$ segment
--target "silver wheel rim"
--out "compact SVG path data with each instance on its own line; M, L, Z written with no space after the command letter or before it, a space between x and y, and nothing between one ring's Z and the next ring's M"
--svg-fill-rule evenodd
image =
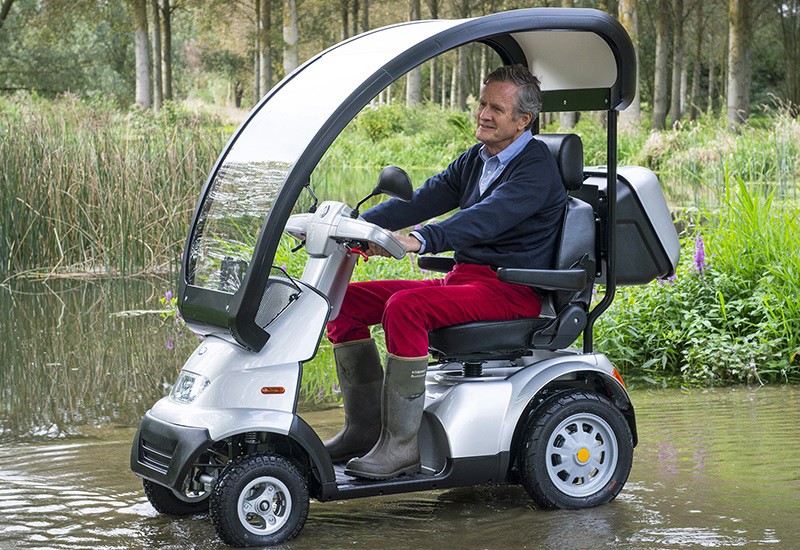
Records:
M288 521L292 507L292 501L290 493L286 485L275 477L269 476L262 476L251 481L240 494L237 506L238 515L241 523L248 531L257 535L267 535L275 532L282 528Z
M573 415L562 421L549 437L545 456L547 471L550 479L557 489L570 497L587 497L601 490L612 477L619 457L617 441L613 431L607 422L594 414L581 413Z

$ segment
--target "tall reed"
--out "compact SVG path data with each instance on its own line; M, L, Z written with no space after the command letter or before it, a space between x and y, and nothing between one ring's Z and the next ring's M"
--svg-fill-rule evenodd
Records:
M219 123L165 109L159 117L147 112L120 113L106 104L66 96L54 101L0 99L0 253L2 278L22 274L40 274L52 271L118 274L169 270L179 255L191 209L210 168L227 137Z

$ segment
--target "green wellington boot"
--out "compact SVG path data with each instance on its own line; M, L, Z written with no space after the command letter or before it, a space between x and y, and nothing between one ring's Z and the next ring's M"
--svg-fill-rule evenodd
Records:
M345 414L344 428L338 434L324 444L334 463L342 463L354 457L361 456L374 446L380 435L380 394L383 376L380 355L372 338L334 345L333 349L339 383L342 395Z
M355 458L349 461L345 470L347 475L376 479L386 479L405 474L415 474L420 468L420 459L417 435L421 424L425 398L425 377L428 363L427 356L416 358L406 358L389 355L387 362L382 394L380 439L370 452L361 458Z

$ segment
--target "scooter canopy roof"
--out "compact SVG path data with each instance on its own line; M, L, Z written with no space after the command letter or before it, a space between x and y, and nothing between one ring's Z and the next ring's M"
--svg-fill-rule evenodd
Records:
M620 24L604 12L588 9L537 8L505 12L472 19L413 21L370 31L333 46L306 62L274 87L255 108L225 148L206 183L196 210L183 258L179 306L184 317L198 333L229 335L246 348L259 350L268 339L268 324L285 305L270 292L276 279L269 276L284 225L317 162L350 120L387 86L427 60L465 44L480 42L493 48L505 64L524 63L541 81L545 111L621 110L629 105L635 93L635 53L629 37Z

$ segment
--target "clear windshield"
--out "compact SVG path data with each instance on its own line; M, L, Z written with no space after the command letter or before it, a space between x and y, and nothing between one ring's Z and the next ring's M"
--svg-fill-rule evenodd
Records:
M195 226L187 266L187 283L197 286L232 293L236 292L249 263L262 225L289 172L305 149L338 107L370 77L397 55L427 38L462 22L455 21L428 21L386 29L376 33L366 34L330 50L283 85L248 122L230 149L210 188Z

